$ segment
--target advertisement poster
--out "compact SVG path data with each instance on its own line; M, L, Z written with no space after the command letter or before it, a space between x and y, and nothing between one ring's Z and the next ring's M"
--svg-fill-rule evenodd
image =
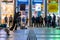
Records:
M41 4L35 4L35 11L41 11Z
M21 11L21 25L24 24L26 24L26 15L25 11Z
M36 17L41 15L42 11L44 11L44 0L40 0L36 1L38 0L33 0L32 7L32 16L35 16Z

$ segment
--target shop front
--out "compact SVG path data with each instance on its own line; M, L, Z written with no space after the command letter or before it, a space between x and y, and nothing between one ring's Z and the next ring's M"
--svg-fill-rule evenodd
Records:
M45 17L44 13L45 15L44 10L45 12L44 7L44 0L40 0L36 1L38 0L33 0L32 5L32 16L34 16L39 17L41 14L43 16L44 15Z
M0 11L1 17L0 15L1 19L1 24L5 24L5 18L7 15L7 23L9 27L9 18L11 15L13 19L14 15L14 0L1 0L0 3L0 8L1 6Z
M28 21L29 17L29 0L16 0L16 13L19 12L21 13L21 27L23 23L26 23L24 24L29 25ZM24 18L24 22L23 20Z
M27 26L28 25L32 24L28 22L31 21L30 17L34 16L41 16L39 15L45 16L44 9L44 0L37 0L39 1L35 0L30 0L32 1L28 0L16 0L16 13L19 12L21 13L21 16L24 16L26 17L27 20L24 21L27 22ZM30 9L33 10L31 12L33 13L30 13ZM21 5L26 5L24 7ZM31 6L30 4L31 2ZM32 8L30 8L30 7L31 7ZM24 14L25 12L25 15ZM30 15L31 15L32 16L30 16ZM21 17L21 18L22 18L23 17ZM21 20L21 22L22 22L22 21Z

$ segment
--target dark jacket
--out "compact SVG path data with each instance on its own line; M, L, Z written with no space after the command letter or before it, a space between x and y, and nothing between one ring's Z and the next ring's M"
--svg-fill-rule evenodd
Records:
M35 19L36 20L34 16L32 18L32 23L35 23Z

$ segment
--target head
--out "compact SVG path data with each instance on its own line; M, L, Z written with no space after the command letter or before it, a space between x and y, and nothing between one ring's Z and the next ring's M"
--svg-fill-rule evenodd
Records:
M49 15L50 17L50 14Z
M12 15L9 16L12 17Z

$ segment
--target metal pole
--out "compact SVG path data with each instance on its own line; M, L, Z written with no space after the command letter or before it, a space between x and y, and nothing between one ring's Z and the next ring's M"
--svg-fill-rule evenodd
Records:
M45 2L44 1L45 5L45 15L47 21L47 1L49 0L44 0ZM45 24L46 26L46 23Z
M32 11L32 0L29 0L29 23L30 27L32 23L31 21Z
M45 0L45 17L47 17L47 0Z
M0 25L1 23L1 0L0 2Z

